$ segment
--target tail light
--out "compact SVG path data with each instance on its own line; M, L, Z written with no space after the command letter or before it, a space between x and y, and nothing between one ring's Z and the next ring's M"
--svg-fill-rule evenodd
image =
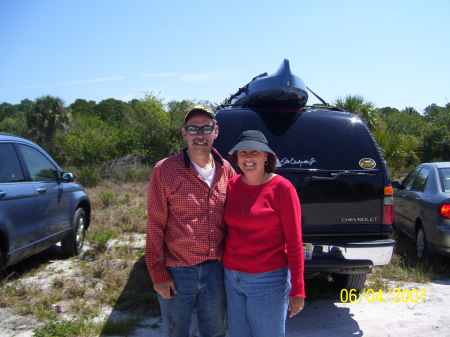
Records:
M450 219L450 204L440 204L439 203L438 208L439 215L443 217L443 218Z
M393 223L394 217L394 209L393 194L393 190L392 186L385 186L384 189L384 196L383 217L383 224L385 224L389 225Z

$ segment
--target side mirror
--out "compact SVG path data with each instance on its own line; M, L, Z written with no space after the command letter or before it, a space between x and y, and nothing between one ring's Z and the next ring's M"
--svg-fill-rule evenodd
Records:
M74 181L74 177L72 173L68 172L62 172L61 175L61 182L66 183L72 183Z
M400 182L396 181L391 181L391 183L392 187L397 189L401 189L401 188L402 184L401 186Z

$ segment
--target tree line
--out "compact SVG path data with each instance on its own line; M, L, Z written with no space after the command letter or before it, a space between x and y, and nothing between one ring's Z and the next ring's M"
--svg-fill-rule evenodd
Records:
M192 103L205 103L216 106L206 101L198 102L194 100L171 101L164 104L164 99L148 93L143 98L125 102L111 98L98 102L79 99L67 106L61 98L48 95L40 97L33 101L26 99L15 105L4 102L0 106L0 131L25 137L39 144L62 165L79 168L97 166L133 154L139 157L141 162L151 166L162 158L179 152L185 144L181 136L180 129L183 123L184 112ZM450 161L450 102L443 107L432 104L425 108L423 115L411 107L400 111L392 107L377 108L370 101L359 95L349 95L335 100L331 105L343 110L359 115L366 123L376 139L388 163L393 175L404 173L408 169L421 162Z

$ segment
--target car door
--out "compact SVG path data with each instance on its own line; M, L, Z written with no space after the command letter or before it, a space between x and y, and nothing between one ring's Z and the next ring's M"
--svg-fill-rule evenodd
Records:
M37 232L39 241L36 248L38 250L43 249L61 240L61 237L65 231L70 230L69 217L70 201L70 197L69 193L64 193L64 184L59 183L59 169L45 154L33 147L23 144L16 144L21 153L28 170L32 186L36 192L37 196L36 200Z
M36 193L31 183L25 179L25 175L20 164L17 154L12 143L0 143L0 228L6 235L9 240L9 248L7 253L9 256L9 264L33 254L35 241L36 241L37 217L35 210L37 206L36 201Z
M416 219L420 218L423 222L424 220L429 218L430 211L435 214L435 208L434 204L429 202L429 195L426 191L430 169L426 166L421 169L412 186L411 191L411 217L415 220L412 223L411 228L409 228L410 232L415 233L416 229L415 225Z
M429 171L428 167L419 167L412 172L410 179L405 178L404 188L401 192L400 197L401 210L404 217L403 229L409 236L415 237L415 225L416 219L421 215L420 209L424 202L423 198L424 194L424 190L428 179Z
M398 227L409 235L415 235L409 232L408 228L411 228L412 216L409 208L411 207L411 189L413 184L421 169L421 167L417 167L406 176L401 185L400 188L395 191L394 196L394 204L395 216L394 220L397 227Z

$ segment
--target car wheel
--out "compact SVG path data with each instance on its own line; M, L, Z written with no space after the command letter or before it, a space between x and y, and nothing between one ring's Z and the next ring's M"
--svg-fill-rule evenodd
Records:
M72 256L80 254L84 244L85 233L86 217L84 209L78 208L74 214L72 222L72 230L68 236L61 241L61 246L63 253Z
M333 273L332 275L334 284L338 290L345 289L349 290L354 289L357 291L361 291L364 287L367 275L366 273L362 274L343 274Z
M417 257L420 259L432 259L434 256L433 252L429 249L429 247L424 230L422 226L420 226L417 231L416 236L416 249Z

